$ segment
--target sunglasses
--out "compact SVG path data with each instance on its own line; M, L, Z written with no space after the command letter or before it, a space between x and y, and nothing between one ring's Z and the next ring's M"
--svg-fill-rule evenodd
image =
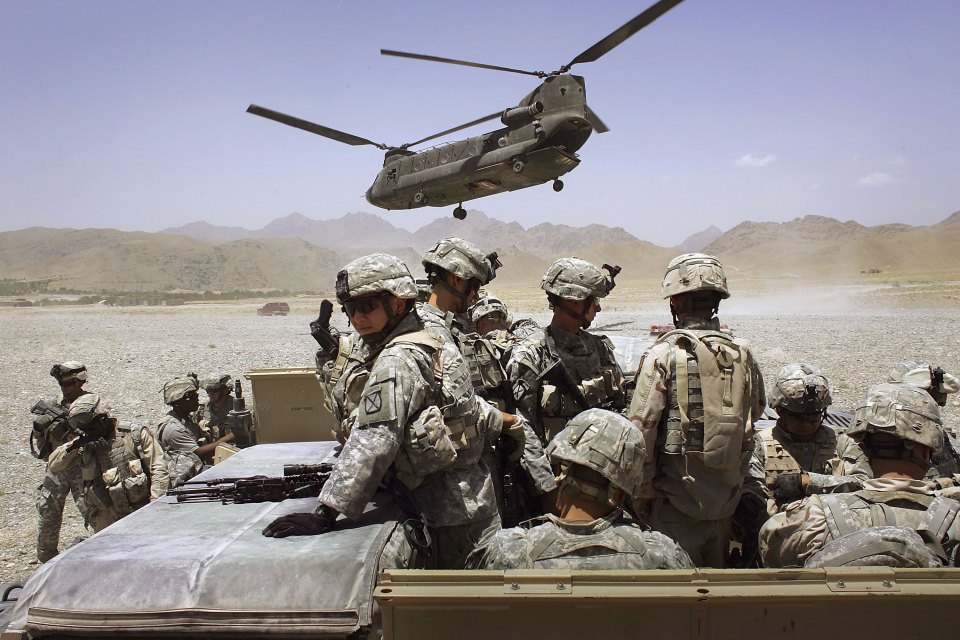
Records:
M800 413L781 409L780 414L802 423L811 424L821 422L824 416L824 412L808 413Z
M385 295L372 296L374 297L365 298L344 302L341 308L346 315L351 318L357 313L364 315L370 314L378 308L382 306L386 298Z

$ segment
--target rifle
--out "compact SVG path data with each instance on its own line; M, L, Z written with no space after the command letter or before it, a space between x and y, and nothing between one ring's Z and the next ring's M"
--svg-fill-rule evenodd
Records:
M581 411L592 408L581 388L574 379L560 357L556 352L555 343L548 327L545 333L545 346L552 363L543 370L537 378L538 382L544 379L554 382L556 386L571 396Z
M238 504L268 502L278 502L292 498L317 497L334 467L330 464L318 465L285 465L283 477L271 477L260 475L248 477L223 478L206 481L191 481L184 484L185 486L167 490L167 495L176 497L178 502L212 502L219 501L223 504ZM191 487L186 485L207 485L204 487Z
M41 399L34 404L30 412L38 416L46 416L52 419L45 427L38 429L36 423L31 432L30 439L31 454L36 458L46 460L52 451L52 443L47 435L50 430L58 426L62 426L66 429L72 431L67 420L68 410L56 403Z
M310 332L324 353L331 357L335 356L339 349L339 341L338 336L331 331L330 324L330 320L332 315L333 305L329 300L325 299L320 303L320 310L317 319L310 323Z

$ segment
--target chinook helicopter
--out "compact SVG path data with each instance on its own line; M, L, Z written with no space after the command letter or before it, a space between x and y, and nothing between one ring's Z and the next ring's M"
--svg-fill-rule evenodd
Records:
M584 78L567 72L575 65L595 61L684 0L660 0L557 70L550 72L524 70L440 57L382 49L380 54L536 76L544 81L520 101L519 105L399 146L376 142L253 104L249 105L247 112L353 146L370 145L386 151L382 170L366 193L366 199L373 205L390 211L456 204L453 216L464 220L466 213L463 202L493 194L525 188L553 181L553 191L561 191L564 185L559 178L577 167L581 161L576 154L593 132L603 133L609 130L586 103ZM410 147L498 118L504 127L488 133L414 152Z

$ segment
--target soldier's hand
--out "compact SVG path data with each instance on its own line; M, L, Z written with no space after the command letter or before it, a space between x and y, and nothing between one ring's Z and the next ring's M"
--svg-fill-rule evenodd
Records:
M297 513L285 515L276 519L263 529L262 534L267 537L274 537L278 538L302 535L317 535L326 533L333 530L336 516L330 513L329 509L322 506L314 513Z
M509 451L509 458L511 462L518 462L523 456L526 439L524 426L526 421L519 415L511 414L503 414L504 420L502 434L514 442L515 446Z
M803 483L803 474L799 473L787 473L779 476L775 481L772 488L773 497L778 507L802 499L805 495L805 491Z

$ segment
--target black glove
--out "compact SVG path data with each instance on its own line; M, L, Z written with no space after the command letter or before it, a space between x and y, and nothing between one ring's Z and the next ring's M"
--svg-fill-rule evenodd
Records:
M326 533L334 529L335 517L325 505L321 505L315 513L296 513L283 516L276 519L263 529L262 534L267 537L279 538L297 535L317 535Z
M71 452L81 448L84 449L91 450L99 448L106 448L107 444L106 440L98 434L90 433L83 433L68 446L66 451Z
M802 481L802 474L798 473L787 473L779 476L775 481L772 489L774 500L779 508L786 504L800 499L806 496Z

